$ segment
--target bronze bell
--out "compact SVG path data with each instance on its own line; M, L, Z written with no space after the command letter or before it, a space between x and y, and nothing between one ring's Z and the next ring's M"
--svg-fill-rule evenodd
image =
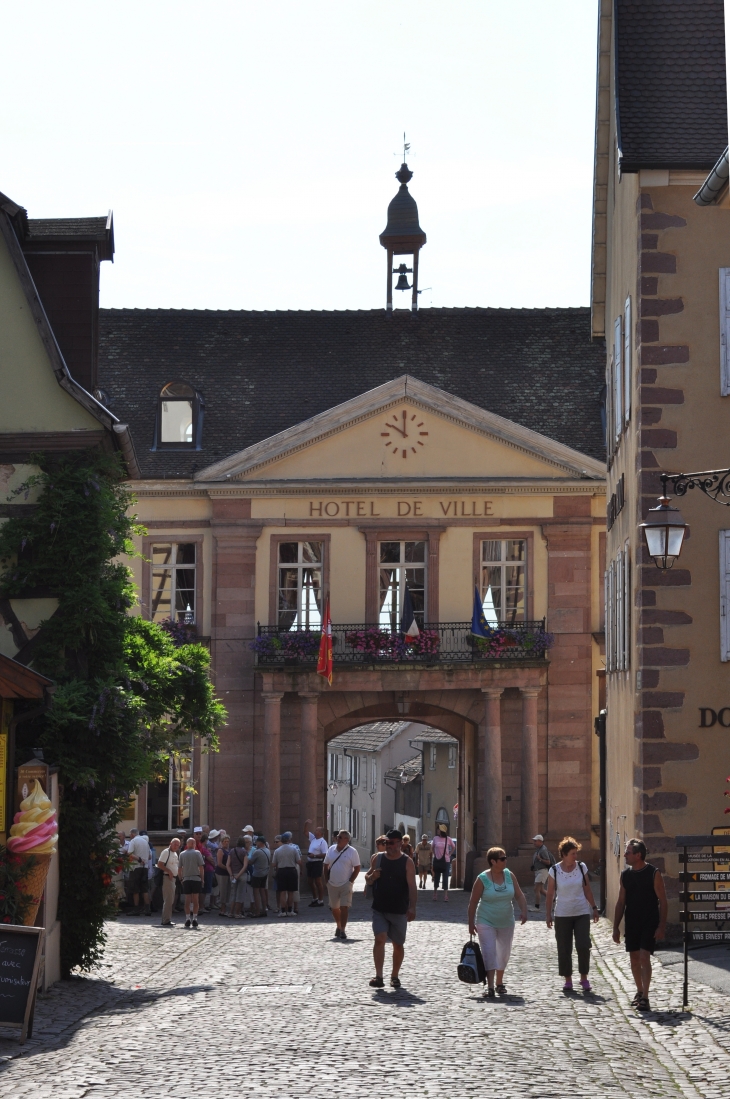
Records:
M411 289L411 287L408 283L407 278L407 273L411 271L412 269L405 267L407 266L403 263L393 272L398 274L399 276L395 289L403 291Z

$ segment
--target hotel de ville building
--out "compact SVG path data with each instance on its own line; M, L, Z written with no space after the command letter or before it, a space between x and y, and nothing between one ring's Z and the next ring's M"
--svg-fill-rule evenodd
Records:
M305 820L329 823L327 743L340 733L371 722L406 719L447 732L458 741L458 802L449 809L462 877L477 853L495 842L525 853L538 830L554 841L569 831L597 849L599 815L593 721L600 704L605 536L604 352L591 342L589 309L418 309L418 260L426 241L404 163L380 240L388 277L383 310L337 312L101 310L98 388L102 401L131 427L140 473L131 483L146 533L135 568L143 615L186 623L210 644L215 685L230 714L218 754L185 751L171 762L169 781L151 784L135 799L135 821L155 833L205 821L235 833L248 822L271 836L287 827L301 836ZM334 668L332 685L315 671L325 600L332 610ZM367 849L388 822L362 810L348 824ZM354 761L348 777L373 794L385 778L366 760ZM488 626L486 639L470 633L476 597ZM420 634L403 637L403 613L411 608Z

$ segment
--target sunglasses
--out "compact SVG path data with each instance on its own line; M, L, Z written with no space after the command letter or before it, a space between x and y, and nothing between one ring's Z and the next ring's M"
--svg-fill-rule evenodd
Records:
M496 856L498 857L494 857L493 861L506 861L507 857L505 856Z

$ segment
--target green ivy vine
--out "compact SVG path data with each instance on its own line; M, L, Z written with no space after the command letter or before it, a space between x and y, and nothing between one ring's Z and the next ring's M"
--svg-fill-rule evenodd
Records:
M123 483L119 459L94 450L59 458L37 455L32 458L39 470L16 493L34 504L0 526L0 598L18 598L33 592L54 595L59 608L41 626L32 646L32 667L57 683L52 707L40 717L19 727L16 763L26 761L32 747L42 747L46 761L58 766L63 791L59 817L61 955L64 976L77 967L87 971L101 959L105 942L104 921L116 911L110 876L115 858L116 827L132 794L160 771L181 737L199 736L206 750L218 750L217 729L226 721L226 711L214 695L209 675L209 654L202 645L134 615L136 594L125 558L135 555L133 536L145 533L132 514L134 498Z

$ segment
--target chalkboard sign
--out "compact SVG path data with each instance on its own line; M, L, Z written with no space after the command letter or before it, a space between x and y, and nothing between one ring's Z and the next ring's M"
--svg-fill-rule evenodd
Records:
M16 1026L21 1028L21 1043L32 1034L32 1016L35 1003L36 988L41 960L44 932L43 928L14 925L0 925L0 1026Z

